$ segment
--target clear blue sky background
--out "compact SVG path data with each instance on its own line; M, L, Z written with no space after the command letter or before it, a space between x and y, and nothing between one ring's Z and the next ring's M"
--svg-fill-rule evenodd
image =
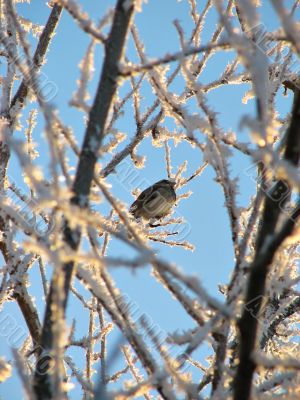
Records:
M212 296L222 298L218 291L218 285L228 283L234 263L229 224L222 191L214 180L215 174L209 166L200 178L193 180L186 188L194 193L189 199L181 202L175 211L185 218L190 227L190 233L187 239L197 247L194 253L178 248L153 245L162 256L169 261L181 266L185 273L197 276ZM90 40L88 36L82 33L69 15L64 12L55 37L51 45L43 71L58 88L57 94L53 100L63 121L74 129L79 144L81 144L84 132L83 114L68 104L75 89L79 73L78 65L84 54ZM119 287L164 330L171 332L177 329L182 330L192 327L193 323L183 310L157 282L150 274L151 270L147 267L133 273L124 267L112 272ZM158 57L170 52L178 50L178 38L172 20L179 19L187 34L191 31L188 2L171 0L149 0L147 4L143 4L143 12L136 14L135 20L149 57ZM254 100L242 105L241 100L249 85L227 87L208 93L209 106L217 112L220 125L227 132L230 128L237 133L241 141L249 142L248 131L239 131L239 122L242 115L254 113ZM163 148L151 148L151 142L149 138L138 148L138 154L147 154L145 168L139 171L141 182L144 178L149 184L166 177ZM240 178L239 206L247 206L250 197L254 192L254 184L244 172L252 161L233 153L232 162L232 177ZM176 148L172 148L172 159L174 170L185 160L189 161L188 169L185 175L189 176L199 164L199 151L190 149L187 144L182 143ZM18 5L19 13L36 23L45 24L50 11L44 1L32 0L31 6L25 3ZM202 84L218 78L224 67L232 57L232 53L221 53L211 58L201 78ZM110 1L81 0L84 10L89 12L95 23L114 2ZM132 188L121 185L122 175L118 173L109 177L113 192L123 201L129 205L134 200L130 192ZM36 267L31 272L31 286L30 291L35 297L42 319L44 303L38 271ZM20 385L17 378L13 377L0 387L0 399L20 398ZM34 132L34 139L39 145L40 157L37 161L47 170L47 149L42 140L43 120L39 117L39 123ZM71 301L68 316L70 320L76 315L78 338L85 334L88 326L87 315L78 318L78 302ZM278 21L268 1L262 0L263 6L260 10L263 22L269 30L277 27ZM116 125L131 138L134 134L133 109L128 106L123 117ZM203 38L203 45L209 40L218 20L216 14L211 11L206 21ZM103 53L98 45L95 57L95 76L91 84L91 97L93 97L100 73ZM281 89L277 101L280 113L284 116L290 107L291 96L283 97ZM119 242L111 240L107 254L120 254L126 256L127 248L121 247ZM2 313L14 315L20 328L24 325L16 306L12 304L5 307ZM9 346L14 343L7 337L0 341L1 354L6 354L10 358ZM9 172L19 182L19 166L13 157ZM147 105L152 104L153 95L150 89L144 89L142 104ZM132 44L130 44L128 54L135 60ZM199 352L199 357L207 353L205 348ZM116 328L115 341L121 339ZM0 65L1 76L4 72L4 64ZM74 398L79 398L78 392L73 391ZM175 82L172 88L176 93L176 85L180 84ZM34 50L36 41L31 41ZM48 268L49 277L53 268ZM129 88L125 85L126 90L121 89L121 94ZM112 371L123 363L112 367ZM166 122L171 129L172 122ZM16 134L23 138L22 132ZM201 2L201 11L205 2Z

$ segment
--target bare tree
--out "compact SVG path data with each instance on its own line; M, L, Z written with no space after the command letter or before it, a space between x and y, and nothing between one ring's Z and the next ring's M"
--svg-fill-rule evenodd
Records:
M100 2L98 15L88 15L75 0L56 0L49 3L50 15L44 27L23 17L19 1L0 0L0 59L7 69L1 78L0 127L0 249L2 256L0 294L2 313L0 320L1 334L5 341L24 319L27 328L26 337L11 351L11 360L0 357L0 382L9 389L9 376L19 375L25 397L29 399L110 399L152 398L175 399L293 399L299 397L299 253L298 220L299 216L300 98L297 64L300 50L299 29L296 18L299 0L288 9L281 0L272 0L272 7L280 22L274 31L268 30L264 22L266 4L253 0L189 0L188 5L189 21L186 27L176 18L174 25L178 47L175 53L165 48L165 55L152 59L147 55L136 14L145 12L142 0L117 0L113 10ZM173 181L177 194L176 203L192 200L190 191L179 193L192 181L201 180L203 171L210 170L222 193L228 222L233 255L231 276L228 283L211 294L201 282L201 274L192 276L175 263L175 251L168 260L156 251L164 247L200 251L188 239L184 218L173 208L171 213L160 218L134 218L123 198L114 194L116 187L134 188L134 197L144 182L140 170L147 164L146 155L157 147L164 149L164 162L161 166L162 175ZM63 40L56 32L63 11L90 41L79 67L80 78L69 104L85 117L86 124L80 140L74 126L67 126L55 105L55 87L43 80L43 67L51 55L51 42ZM164 331L126 294L119 289L113 277L115 268L123 267L128 273L150 267L149 281L155 279L183 310L193 327L178 323L176 332ZM219 91L227 102L226 87L234 94L242 84L248 90L241 101L255 100L255 113L241 116L240 127L249 130L251 142L245 143L241 132L235 133L221 122L222 109L217 109L209 95ZM249 204L239 205L238 186L247 176L252 178L253 192ZM221 56L225 65L220 76L203 83L208 67ZM193 170L187 159L181 164L172 161L172 155L187 148L194 149ZM133 110L135 133L121 132L120 122L129 109ZM276 100L288 92L293 99L291 111L282 117ZM38 119L43 122L43 134L38 139L44 150L37 152L33 139ZM215 15L218 22L209 39L204 42L211 15ZM125 255L116 254L107 247L110 241L126 248ZM69 321L67 315L73 301L80 305L80 312ZM248 165L247 169L235 176L231 165L242 161ZM88 321L84 336L78 339L77 325L84 317ZM11 300L17 304L18 315L11 316L6 310ZM101 55L101 69L94 74L94 52ZM40 287L31 287L32 271L40 276ZM36 304L33 297L42 290L45 300L41 306ZM202 347L210 355L206 361L201 354ZM117 345L112 328L120 332ZM149 89L153 92L144 102L143 95ZM36 50L31 51L34 36L37 42ZM72 394L71 383L76 386L76 395ZM150 198L142 194L142 204ZM96 90L90 83L97 79Z

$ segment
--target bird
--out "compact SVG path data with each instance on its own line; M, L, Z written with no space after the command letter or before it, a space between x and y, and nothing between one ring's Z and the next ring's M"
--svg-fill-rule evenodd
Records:
M176 193L174 189L176 182L171 180L164 179L155 183L143 191L142 192L129 208L129 211L136 219L141 217L144 219L148 220L152 218L159 219L169 214L176 201Z

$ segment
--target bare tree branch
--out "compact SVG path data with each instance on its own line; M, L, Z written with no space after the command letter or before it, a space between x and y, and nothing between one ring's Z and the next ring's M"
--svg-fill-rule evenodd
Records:
M267 275L269 271L270 265L278 248L285 238L292 233L296 220L300 213L300 203L277 234L276 227L285 202L282 201L282 194L286 193L287 183L283 181L278 181L266 196L265 201L261 228L258 234L256 243L255 256L253 262L250 267L250 273L243 312L238 324L240 330L241 338L239 354L239 363L234 382L234 400L246 400L250 399L252 380L256 365L251 355L255 349L260 311L265 293L265 287ZM300 157L300 93L298 90L295 94L291 122L287 134L287 141L284 155L284 159L288 161L293 165L297 165Z
M118 73L118 64L121 60L127 35L134 9L134 3L128 5L126 0L118 0L111 29L106 46L106 53L99 83L93 105L89 114L89 119L80 156L73 188L74 195L72 199L72 204L77 205L82 208L87 207L90 190L98 154L103 138L105 125L112 101L117 89L119 80ZM44 352L52 351L53 345L54 335L53 331L55 298L58 288L56 287L57 281L54 276L58 273L61 274L60 278L63 282L63 314L66 307L74 266L74 262L70 262L63 265L61 271L54 271L46 307L45 315L40 345ZM52 399L51 377L48 372L41 375L37 367L35 374L35 392L38 399ZM78 248L81 234L79 228L75 229L71 228L67 221L64 230L64 242L74 250Z
M168 54L156 60L147 62L143 64L139 65L124 65L120 66L120 75L126 77L153 69L157 66L170 63L170 62L179 61L183 58L200 53L210 51L218 48L227 50L230 49L230 44L226 42L222 42L218 43L214 43L209 45L200 46L195 48L189 48L183 51L172 54Z
M300 307L300 297L298 297L288 305L283 312L280 313L274 320L269 327L266 333L263 334L261 339L260 342L260 347L261 349L265 348L265 347L267 343L276 333L276 329L283 321L299 311Z
M21 310L35 345L39 343L41 330L41 326L37 311L29 295L26 286L22 285L14 292L14 296ZM62 8L56 5L55 4L46 25L42 33L33 59L34 65L38 68L42 65L44 58L55 29L59 20ZM0 230L3 234L3 238L0 242L0 249L7 263L15 263L15 267L11 269L13 275L19 262L11 260L10 254L6 244L7 233L9 230L9 219L0 216ZM8 146L4 139L4 134L1 139L0 146L1 161L0 174L1 190L4 190L6 178L6 171L10 156L10 151ZM23 80L17 92L12 101L10 109L18 100L22 107L29 90L24 80Z
M54 4L53 8L43 31L40 37L39 42L34 54L33 59L33 63L32 67L36 68L37 70L40 69L43 64L46 54L58 23L62 12L63 7L56 4ZM15 95L12 100L10 108L11 109L17 105L20 109L24 106L28 93L28 86L24 79L23 79Z
M141 0L116 0L113 7L102 7L101 16L96 2L83 9L78 0L53 0L48 4L53 10L44 29L41 14L35 13L35 5L12 0L0 0L0 59L5 71L0 78L0 250L3 256L0 271L1 332L7 349L11 344L14 328L22 333L16 344L15 360L0 358L0 382L19 372L24 392L29 398L67 400L70 382L84 399L159 397L165 400L206 398L209 390L211 400L234 398L290 396L297 392L300 381L297 340L299 316L299 231L300 197L295 208L294 199L299 193L300 106L297 50L298 32L295 16L300 0L293 0L289 8L281 1L273 2L279 18L270 32L266 21L268 6L253 0L191 0L176 3L170 14L167 4L146 4ZM176 202L167 217L137 220L131 213L128 202L152 184L155 174L175 180ZM57 99L58 109L44 88L40 72L63 7L67 11L61 27L64 31L77 24L74 31L58 36L59 43L50 50L57 66L51 73L52 90L57 76L66 80L66 88ZM162 33L152 27L161 20L167 40L155 45ZM79 68L75 92L70 93L71 79ZM68 58L69 33L77 44ZM205 286L207 273L215 281L214 288ZM39 41L35 52L30 51L33 37ZM287 104L294 99L293 111L287 114ZM233 268L228 284L224 284L229 267ZM216 256L221 262L214 270L211 265ZM93 378L96 362L98 370L97 384ZM140 12L131 24L133 9ZM0 388L10 391L10 380ZM247 140L240 127L250 131ZM85 127L81 138L78 121ZM18 312L12 315L10 301ZM144 203L155 201L155 194ZM96 65L100 76L93 74ZM290 373L281 370L294 367Z

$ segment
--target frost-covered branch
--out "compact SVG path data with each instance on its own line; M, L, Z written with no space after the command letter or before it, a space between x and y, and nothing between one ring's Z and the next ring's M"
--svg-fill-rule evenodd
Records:
M93 2L83 9L77 0L54 0L46 5L53 8L44 30L42 24L43 14L31 13L35 5L19 0L2 0L0 4L0 58L6 69L0 78L0 248L3 258L0 268L0 319L4 346L11 347L10 320L25 334L16 345L15 360L0 358L0 380L5 390L10 388L9 374L20 375L24 396L60 400L76 397L79 389L85 399L126 399L159 397L168 400L180 398L221 400L234 396L240 400L254 396L268 398L291 397L297 392L300 380L297 337L299 328L299 200L294 204L299 193L299 85L296 17L300 2L294 0L288 10L281 1L272 3L279 17L269 31L269 6L254 0L191 0L174 4L172 11L181 13L172 23L165 1L158 6L139 0L118 0L116 7L98 6ZM176 202L168 216L149 220L132 216L129 205L146 187L163 178L175 180ZM63 88L53 102L45 95L41 80L44 72L49 71L56 87L63 81ZM62 8L66 12L56 39L57 43L47 54ZM169 40L155 45L163 33L153 27L165 13L163 28ZM71 25L75 30L71 36L72 56L67 56L69 32L65 32ZM293 113L286 112L294 92ZM78 82L70 81L78 66ZM94 68L102 70L100 79L94 76ZM38 45L34 54L30 48L36 41ZM17 303L16 313L11 313L13 302ZM206 284L213 274L214 286ZM138 12L132 21L132 7ZM79 137L83 126L86 135ZM44 324L38 319L44 314Z
M285 238L289 236L292 232L300 212L300 203L294 210L282 226L280 230L276 232L279 217L282 212L283 202L279 203L280 195L283 191L286 191L286 183L278 180L271 192L266 194L262 220L262 224L256 242L255 256L250 268L250 274L244 303L245 305L239 324L241 339L239 354L239 363L234 384L234 400L249 399L250 395L253 375L256 366L255 362L252 358L252 354L255 349L259 316L265 290L266 280L269 269L275 253ZM290 125L288 129L286 146L283 158L292 164L297 165L300 155L300 94L298 90L295 95ZM255 302L255 307L250 306Z
M168 54L165 56L153 61L149 61L144 63L140 65L120 65L120 75L126 77L153 69L158 66L165 64L169 64L171 62L177 61L181 61L182 58L190 56L196 54L216 49L230 49L230 44L227 42L221 42L219 43L214 43L206 45L193 48L188 48L181 52L177 52L173 54Z
M54 4L53 8L46 24L39 39L37 47L33 56L32 64L32 68L34 68L38 71L44 63L46 54L58 23L62 12L62 7L56 4ZM10 107L12 115L16 115L23 107L28 94L28 83L23 79L15 95L12 100Z
M134 9L134 3L127 7L125 0L118 0L111 29L106 46L106 54L100 79L93 105L89 114L89 119L81 151L73 188L73 193L72 204L76 205L82 208L87 207L90 190L99 149L101 147L105 125L112 101L118 85L118 74L117 67L122 55L125 42L131 19ZM54 327L53 323L56 299L58 295L57 278L56 274L60 274L60 278L62 282L61 288L64 293L60 293L61 301L60 305L62 313L61 318L64 314L67 302L74 266L74 262L69 262L63 265L61 269L54 272L54 276L52 280L46 308L42 333L40 344L44 351L51 351L54 345ZM35 392L38 399L48 399L52 398L53 394L50 382L51 378L48 372L42 375L36 369L35 376ZM71 247L73 250L77 250L80 240L81 233L79 228L72 228L67 221L64 230L64 240L66 245Z

